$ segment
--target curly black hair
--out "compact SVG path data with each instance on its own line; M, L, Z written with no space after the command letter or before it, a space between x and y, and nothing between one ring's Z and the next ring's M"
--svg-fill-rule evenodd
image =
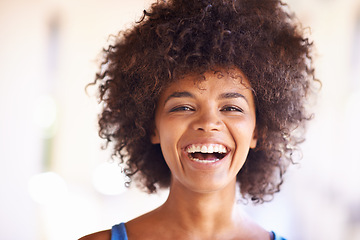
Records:
M281 1L271 0L160 0L151 6L150 10L144 12L143 17L131 28L115 36L115 42L103 51L104 56L94 83L99 86L99 100L104 106L99 118L99 135L113 145L113 155L127 164L126 171L127 176L131 177L135 175L149 192L155 192L158 187L166 187L170 185L171 173L164 159L159 145L152 144L150 138L154 130L154 113L159 95L172 82L191 73L203 73L219 66L225 69L230 66L234 66L242 71L248 79L253 89L255 98L258 139L257 147L250 150L246 162L237 175L237 179L242 196L255 202L263 202L271 199L274 193L278 192L283 181L283 175L290 164L294 162L294 152L299 150L298 144L303 141L306 122L311 118L305 106L316 82L312 58L312 43L305 36L295 17Z

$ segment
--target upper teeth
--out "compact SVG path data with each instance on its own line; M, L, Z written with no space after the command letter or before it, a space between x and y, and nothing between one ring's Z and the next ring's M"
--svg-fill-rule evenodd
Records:
M218 144L201 145L197 145L193 144L194 145L191 145L186 148L186 152L191 153L199 152L204 153L226 153L227 151L225 146Z

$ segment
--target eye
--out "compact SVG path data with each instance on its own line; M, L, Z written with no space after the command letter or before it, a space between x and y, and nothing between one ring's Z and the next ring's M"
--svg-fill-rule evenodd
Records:
M225 106L221 108L220 111L227 112L238 112L242 113L243 111L244 110L239 107L235 106Z
M177 106L173 108L169 111L171 112L175 112L190 111L195 111L195 109L189 106Z

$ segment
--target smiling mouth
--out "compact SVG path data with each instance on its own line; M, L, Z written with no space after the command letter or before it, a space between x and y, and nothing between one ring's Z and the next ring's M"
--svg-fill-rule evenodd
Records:
M194 144L190 145L185 149L188 154L188 157L192 160L196 162L207 163L211 163L216 162L224 158L228 153L229 152L225 146L220 144L209 144L205 145L199 144Z

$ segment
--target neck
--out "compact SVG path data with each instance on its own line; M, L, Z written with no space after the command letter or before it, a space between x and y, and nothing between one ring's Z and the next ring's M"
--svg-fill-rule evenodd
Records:
M225 231L235 226L241 219L241 215L236 203L236 185L235 181L233 183L219 191L209 192L202 192L192 191L182 185L172 184L169 195L167 200L160 209L162 210L169 221L175 221L177 226L187 231L212 234L222 229Z
M211 192L203 192L191 189L178 183L171 183L169 196L166 202L158 208L152 211L126 223L128 235L135 239L203 239L262 239L260 240L269 239L269 233L251 220L237 207L236 200L236 184L235 180L227 186Z

